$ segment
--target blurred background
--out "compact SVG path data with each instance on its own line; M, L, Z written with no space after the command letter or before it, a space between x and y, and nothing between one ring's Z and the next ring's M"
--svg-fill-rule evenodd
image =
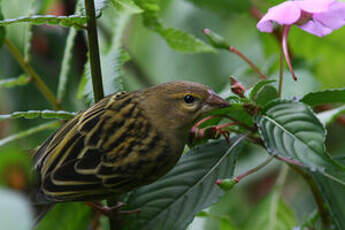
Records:
M215 53L185 53L174 50L157 34L143 26L141 15L133 15L126 26L122 41L122 45L132 59L125 64L122 80L125 90L133 90L172 80L189 80L207 84L218 92L228 91L229 76L233 76L249 89L259 78L246 63L230 52L222 51ZM257 19L251 11L253 6L262 12L282 1L274 0L233 1L217 0L210 1L204 0L161 0L160 5L160 17L165 25L183 30L206 42L201 29L208 28L220 34L228 40L230 44L242 52L268 76L273 79L278 78L279 56L279 44L275 35L260 33L256 28ZM298 81L292 81L290 74L286 70L284 80L283 97L302 96L308 92L320 89L345 87L344 67L345 60L344 27L321 39L305 32L294 26L289 36L289 44ZM0 121L0 193L10 190L18 192L18 197L13 197L13 204L18 201L18 206L12 207L16 211L30 210L30 206L20 203L21 196L33 182L30 157L35 148L40 144L57 128L57 124L53 125L14 141L8 140L11 136L38 126L47 121L42 119L16 119ZM243 229L249 217L255 215L252 211L260 204L263 210L269 205L261 201L274 185L280 165L277 161L257 173L245 179L231 191L227 192L222 200L207 210L207 215L196 217L189 229ZM59 26L34 25L30 31L27 23L6 26L6 37L23 53L28 49L32 66L52 91L56 92L68 32L68 28ZM0 86L0 115L19 111L53 109L33 84L29 84L9 88ZM84 33L79 31L75 39L75 45L72 51L71 69L68 73L67 93L62 100L64 110L75 112L85 109L87 105L83 99L78 96L79 85L83 75L87 52ZM36 14L70 15L75 11L75 0L12 0L1 2L1 7L5 18L14 18L25 15ZM283 189L283 201L293 211L292 215L298 223L303 222L315 208L315 203L308 187L300 176L290 169L287 182ZM345 133L345 127L342 119L328 127L327 148L331 154L344 154L345 146L343 139ZM21 76L23 71L7 48L3 46L0 51L0 81ZM241 154L236 175L256 165L266 158L265 150L248 144ZM109 37L113 32L114 9L109 7L104 10L99 21L99 28L101 51L109 49ZM30 47L26 42L31 35ZM4 212L0 206L0 213Z

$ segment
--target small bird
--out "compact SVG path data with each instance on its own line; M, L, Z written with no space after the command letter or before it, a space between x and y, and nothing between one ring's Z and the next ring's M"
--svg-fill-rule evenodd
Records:
M118 195L155 181L169 171L178 161L188 140L189 131L198 118L217 108L228 107L228 103L207 86L192 82L184 81L175 81L136 91L117 93L106 97L95 104L66 123L43 143L34 156L34 167L39 177L38 196L41 202L53 203L71 201L95 201Z

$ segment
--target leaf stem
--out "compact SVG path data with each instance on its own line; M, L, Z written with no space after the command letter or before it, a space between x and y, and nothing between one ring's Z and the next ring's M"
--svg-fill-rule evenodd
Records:
M250 65L250 66L262 79L267 80L268 78L267 76L262 73L261 72L257 66L252 62L242 53L238 50L232 46L229 46L228 50L231 52L232 52L238 56L248 64Z
M280 57L280 62L279 77L278 93L278 97L280 98L281 97L282 89L283 82L284 68L284 56L283 51L281 48Z
M243 173L238 176L237 176L233 179L237 182L238 182L243 178L248 176L258 171L263 168L271 162L274 157L272 156L267 157L262 163L261 163L255 167Z
M4 42L9 50L15 58L22 68L32 79L33 80L37 87L46 98L52 105L54 109L58 110L62 109L60 105L52 92L42 80L40 77L30 64L24 60L24 58L20 52L9 39L5 39Z
M104 96L101 68L100 59L98 39L96 20L94 1L92 0L85 0L85 5L87 18L88 18L87 22L88 44L90 59L90 65L92 82L95 102L97 102L103 98Z

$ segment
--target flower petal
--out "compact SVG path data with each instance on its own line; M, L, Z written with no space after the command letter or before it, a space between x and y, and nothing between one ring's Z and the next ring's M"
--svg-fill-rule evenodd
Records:
M332 32L333 30L324 25L317 21L311 20L308 21L308 22L302 25L296 25L299 27L303 30L305 30L305 31L318 36L321 37L322 37Z
M295 1L295 2L300 8L302 10L309 13L314 13L327 12L329 8L330 5L336 1L334 0L304 0L300 1Z
M329 28L333 30L338 29L344 25L345 25L345 3L343 2L333 2L335 3L331 4L328 12L320 13L313 15L313 18Z
M295 3L295 1L288 1L281 4L280 4L269 9L268 11L257 24L257 28L262 32L272 32L273 30L273 22L276 22L282 25L291 25L296 22L299 18L301 14L301 10L299 8Z

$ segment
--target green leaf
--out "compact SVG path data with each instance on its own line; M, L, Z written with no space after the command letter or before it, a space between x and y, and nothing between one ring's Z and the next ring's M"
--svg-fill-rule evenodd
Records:
M111 0L112 3L114 7L118 10L125 10L130 12L131 13L135 14L142 13L143 11L142 9L133 2L133 0Z
M248 100L254 101L257 96L257 95L259 92L263 87L276 81L277 80L262 80L258 82L253 86L253 87L246 91L246 96L250 99Z
M279 97L277 89L271 85L266 85L262 87L253 98L256 104L259 105L263 106L275 99Z
M245 230L261 229L270 230L289 230L296 226L297 222L295 217L292 211L284 202L279 196L276 200L273 194L275 193L271 193L263 199L252 211L248 218L248 220L243 228Z
M57 204L52 210L51 209L48 213L42 220L37 227L36 230L48 230L46 229L55 230L69 230L84 229L88 229L90 222L92 213L90 208L85 205L84 203L71 203Z
M118 13L114 18L115 24L115 31L112 40L111 46L108 52L101 54L101 63L102 71L103 79L102 77L105 95L107 95L123 90L123 86L122 81L123 72L122 68L125 62L126 62L130 59L129 56L125 50L121 48L121 40L125 27L129 20L131 13L124 11ZM93 93L91 77L90 66L88 61L85 66L84 76L80 86L82 87L83 95L86 99L88 103L93 102Z
M30 204L21 193L16 192L5 189L0 189L0 210L1 214L0 217L1 229L22 230L31 229L33 222L33 218L32 214L33 212Z
M197 216L197 217L210 218L211 218L219 222L219 230L233 230L237 229L235 227L231 222L229 218L229 217L226 216L214 215L204 211L201 211Z
M249 0L234 1L224 0L211 0L213 1L207 0L188 0L186 1L190 2L199 7L214 11L217 13L222 13L228 15L231 13L247 13L251 5Z
M213 47L220 49L229 49L230 45L228 43L223 37L216 33L208 29L204 29L203 32Z
M145 186L134 191L127 202L129 209L141 208L141 212L138 216L127 216L125 229L165 229L167 230L172 229L176 230L183 229L192 221L193 217L203 209L216 202L224 193L220 188L214 184L217 178L227 177L231 177L234 171L235 163L244 136L235 139L230 147L223 141L217 141L202 145L183 155L177 165L166 175L155 183Z
M278 100L263 108L262 115L257 117L257 122L261 136L269 153L285 158L297 161L312 172L316 171L340 183L344 183L345 177L340 178L335 175L332 175L334 169L344 171L344 167L340 166L333 161L327 153L325 146L326 131L324 127L310 108L304 104L300 102L282 100Z
M318 119L320 120L323 125L328 125L334 121L336 117L343 113L345 113L345 106L342 106L337 108L325 111L317 114Z
M28 111L19 111L9 114L4 115L0 115L0 120L21 118L30 119L38 118L49 119L58 119L65 120L73 118L76 114L77 113L64 111L43 110L30 110Z
M204 42L196 38L190 34L174 28L166 28L160 21L159 14L158 16L159 9L158 0L135 0L136 4L144 10L143 17L143 22L146 27L153 31L157 32L168 44L172 48L176 50L185 52L189 53L206 52L215 52L214 48L213 48Z
M82 25L82 24L86 23L87 20L85 16L79 15L62 16L48 15L34 15L32 16L26 16L16 18L8 19L0 21L0 26L4 26L16 23L28 22L32 24L48 24L53 25L72 26L77 26L78 24Z
M21 86L26 85L29 81L30 83L30 77L24 74L17 78L10 78L2 80L0 80L0 88L3 87L9 88L17 86Z
M226 115L235 119L236 120L241 122L245 124L250 127L253 127L254 125L253 117L248 113L244 105L243 104L231 103L231 106L226 108L216 110L211 112L210 114L215 115Z
M331 89L323 91L314 92L306 94L300 101L311 106L315 106L320 105L335 103L345 103L345 88L341 89Z
M345 186L341 185L326 177L314 174L314 177L321 191L321 193L328 206L328 208L335 223L339 230L344 229L345 229L345 195L344 197L345 191ZM341 156L343 157L338 157L339 163L345 164L345 156ZM339 174L338 177L345 176L338 171L335 171L334 174Z
M41 125L25 130L10 136L5 137L7 138L0 139L0 147L12 142L26 137L42 131L45 130L50 129L54 129L58 127L59 127L60 123L56 121L53 122L45 123Z

